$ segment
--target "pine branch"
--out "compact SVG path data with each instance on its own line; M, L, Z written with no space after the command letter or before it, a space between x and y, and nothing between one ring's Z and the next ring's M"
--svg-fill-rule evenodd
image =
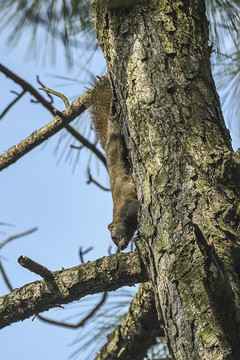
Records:
M33 96L48 110L54 115L54 119L50 123L38 130L16 145L7 150L8 151L0 156L0 171L12 164L37 146L39 145L65 127L69 131L85 146L95 153L104 164L106 167L106 160L103 154L91 143L71 127L68 124L81 114L92 105L91 102L91 94L94 90L96 85L95 85L83 95L75 100L69 105L65 111L61 112L55 109L50 102L49 102L33 87L23 79L18 76L1 64L0 65L0 71L10 78Z
M8 78L12 79L15 83L19 84L22 88L23 89L28 92L32 95L47 109L55 116L56 114L56 110L51 104L51 103L46 100L35 88L23 79L14 73L4 66L5 65L0 64L0 72L1 72L7 76Z
M4 169L18 160L33 149L42 143L62 129L63 129L66 124L74 119L83 112L86 108L82 102L77 110L73 105L67 110L63 111L60 116L58 115L54 117L53 121L48 124L40 129L34 132L24 140L10 148L3 154L0 157L0 171Z
M126 285L130 286L140 282L147 281L147 276L142 266L138 255L135 251L131 253L120 253L112 255L65 270L52 272L54 280L47 280L36 281L14 290L11 293L0 298L0 329L15 322L26 319L33 315L50 309L79 299L87 295L107 291L115 290Z

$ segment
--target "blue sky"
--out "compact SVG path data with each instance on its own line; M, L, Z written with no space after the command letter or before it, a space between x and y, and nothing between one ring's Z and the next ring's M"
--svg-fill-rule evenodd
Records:
M112 205L111 194L101 191L93 185L86 185L86 169L90 153L84 149L81 153L80 160L74 172L71 164L63 159L59 162L61 152L66 142L61 146L58 156L53 155L61 135L57 134L44 145L38 147L1 173L0 210L0 221L14 225L1 227L0 242L7 237L37 226L39 231L11 242L1 250L3 264L14 287L19 287L29 282L35 281L38 277L18 265L17 260L20 255L28 256L52 270L72 267L79 264L78 250L81 245L85 249L91 246L95 248L86 256L86 260L93 260L107 254L108 247L112 244L107 227L112 219ZM80 330L70 330L46 325L37 320L29 319L3 329L0 333L1 357L6 360L33 360L52 359L65 360L78 346L69 346L80 333ZM62 92L71 100L83 93L88 84L87 78L83 76L83 82L67 82L54 76L76 77L81 71L79 58L80 54L76 54L76 67L71 70L67 68L62 47L59 45L57 51L57 62L52 64L49 56L44 67L42 60L25 60L28 43L27 35L11 52L5 45L7 35L3 33L0 37L0 62L14 72L38 88L35 75L39 75L46 86ZM51 121L52 117L41 105L31 103L29 95L25 95L8 113L0 122L0 152L2 153L37 129ZM19 90L18 86L0 73L0 92L1 96L0 113L14 97L9 90ZM104 168L92 156L92 171L97 177L99 168L99 178L102 183L108 186L108 176ZM99 51L94 57L90 70L95 74L101 75L104 67L104 61ZM62 309L48 311L47 316L61 320L69 315ZM9 292L0 275L0 296ZM239 139L233 136L235 150L239 147ZM56 98L55 107L63 109L61 101ZM78 312L80 308L74 305L74 311ZM83 66L85 61L81 60Z

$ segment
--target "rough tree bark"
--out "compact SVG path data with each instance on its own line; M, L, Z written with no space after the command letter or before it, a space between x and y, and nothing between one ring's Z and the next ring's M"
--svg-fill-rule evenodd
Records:
M232 151L230 137L223 120L219 100L211 74L210 61L210 50L208 46L208 27L203 0L136 1L125 7L111 7L111 2L100 0L92 0L94 22L99 42L106 59L114 96L112 110L120 120L129 150L134 171L134 176L141 205L141 213L137 248L148 270L156 295L155 299L159 319L162 323L173 359L240 359L239 277L240 241L239 154Z
M95 360L109 360L113 359L126 360L140 360L145 357L147 349L156 343L156 337L164 337L164 333L162 328L159 325L155 304L154 293L151 285L147 282L140 284L138 292L135 296L125 317L122 324L117 327L114 332L108 335L107 340L107 344L102 348L100 352L95 358Z
M51 278L33 282L13 291L9 294L5 295L0 298L0 329L18 321L23 320L31 316L50 309L54 307L59 307L59 304L66 304L79 299L87 295L107 291L113 291L123 286L130 286L140 282L143 282L148 280L145 270L138 255L135 251L134 253L110 255L91 262L77 266L73 268L52 272L48 270L51 274Z

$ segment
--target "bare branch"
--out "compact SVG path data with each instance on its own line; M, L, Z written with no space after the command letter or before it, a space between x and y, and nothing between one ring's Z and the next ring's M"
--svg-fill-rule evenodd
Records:
M0 244L0 249L5 245L11 241L16 239L30 234L38 230L38 229L39 228L35 227L31 229L26 231L19 234L14 235L9 237L1 243Z
M97 84L96 84L82 96L74 101L65 111L61 112L57 110L32 86L24 80L12 72L0 63L0 71L10 78L31 94L48 110L54 115L54 119L50 123L33 133L18 144L10 148L7 152L0 156L0 171L16 161L34 148L65 127L67 130L85 146L95 153L104 164L106 167L106 160L103 154L92 144L75 130L71 127L68 124L78 116L82 114L85 110L91 106L91 94Z
M24 90L19 94L17 94L17 96L4 110L0 116L0 118L1 120L4 116L11 108L19 99L20 101L20 98L27 92Z
M52 106L36 89L23 79L18 76L3 65L1 63L0 65L0 71L5 74L8 78L12 79L15 83L19 84L24 90L29 92L31 94L46 108L54 115L56 115L55 109Z
M39 275L47 281L49 281L54 280L53 273L49 269L42 265L34 261L28 257L22 256L21 255L18 259L18 263L25 268L26 268L31 271L38 275Z
M96 356L95 360L106 359L134 360L143 359L150 346L154 345L157 337L164 337L164 332L159 323L155 303L154 292L151 283L143 283L145 284L140 284L138 293L136 294L124 319L121 325L118 326L114 332L108 335L108 343L101 349L100 353Z
M38 315L38 318L43 321L53 325L60 326L62 327L75 329L81 327L83 327L88 320L94 316L94 315L101 307L105 302L107 298L107 292L104 292L98 304L91 310L87 316L86 316L80 321L76 324L71 324L63 322L56 321L51 319L49 319L40 315Z
M79 150L83 149L84 146L82 145L78 146L72 145L70 145L70 148Z
M67 110L70 106L70 104L66 96L61 93L56 91L49 88L43 87L45 88L40 88L40 90L42 90L46 92L46 93L50 93L62 99L62 101L63 101L66 108Z
M61 116L55 116L52 122L51 122L45 126L31 134L31 135L16 145L7 150L7 152L0 156L0 171L12 164L34 148L39 145L62 129L63 129L66 124L74 119L83 112L86 108L83 102L77 107L72 105L69 109L62 112Z
M11 285L10 281L7 276L5 271L2 265L2 263L0 260L0 272L1 272L5 282L10 291L14 290L13 289L12 285Z
M90 318L94 316L94 315L101 307L105 302L107 298L108 292L104 292L101 297L101 299L94 308L90 311L88 315L87 315L80 321L76 324L71 324L63 322L53 320L37 314L37 318L44 322L58 326L61 326L67 328L71 328L75 329L76 328L83 327ZM1 272L5 282L10 291L12 291L13 287L10 282L6 273L2 265L2 263L0 260L0 272ZM83 255L90 251L93 248L89 248L82 252L82 256Z
M105 156L97 149L95 145L91 143L74 129L72 126L68 125L66 125L65 128L78 140L86 147L92 151L102 162L107 169L107 162Z
M14 227L14 225L9 223L1 222L0 221L0 226L9 226Z
M93 247L90 247L83 251L81 246L79 250L79 255L81 263L84 264L85 262L83 256L87 254L89 252L93 250Z
M45 88L45 86L40 80L40 78L38 74L36 78L39 85L43 87L41 88ZM48 98L49 96L50 102L49 100L50 104L53 104L54 101L52 96L48 93L47 94Z
M87 295L107 291L115 290L123 286L130 286L140 282L148 281L148 277L137 253L121 253L107 256L92 262L88 262L70 269L53 272L54 280L50 281L43 280L28 284L18 289L13 290L11 293L0 298L0 328L4 327L20 320L23 320L33 315L51 308L77 300Z
M88 184L90 184L92 182L102 190L105 191L111 191L110 189L103 186L98 182L92 178L91 173L89 167L88 169L88 178L89 176L87 183Z
M37 314L37 318L44 322L58 326L62 326L62 327L75 329L76 328L83 327L90 318L94 316L94 315L101 307L105 302L107 298L108 292L104 292L101 297L101 299L94 308L90 311L88 315L87 315L80 321L76 324L71 324L63 322L53 320ZM1 272L5 282L11 292L13 288L4 269L2 265L2 262L0 260L0 272ZM82 260L83 260L82 256L92 250L92 246L84 251L80 250L81 252L81 256ZM40 274L39 275L43 277L45 277ZM84 263L84 261L81 262ZM52 276L52 271L51 274Z

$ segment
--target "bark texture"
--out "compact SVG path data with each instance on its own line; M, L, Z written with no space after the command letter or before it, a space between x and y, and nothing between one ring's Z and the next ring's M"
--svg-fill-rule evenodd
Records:
M144 358L149 347L155 344L156 340L156 337L164 336L164 331L160 328L155 305L154 292L151 283L144 283L140 285L138 293L135 295L128 312L124 319L122 324L118 326L114 332L108 335L108 343L101 349L100 353L96 356L95 360L113 360L117 359L122 360L140 360Z
M154 285L159 319L163 325L173 359L240 359L240 292L239 273L240 246L239 154L233 154L229 133L225 126L210 67L210 51L208 47L208 28L203 0L165 1L137 1L131 6L110 9L106 1L93 0L93 16L99 42L107 62L114 95L112 110L119 117L130 153L141 210L139 230L140 239L136 244Z
M31 316L58 306L61 304L66 304L90 294L118 289L120 287L127 285L133 285L140 282L147 281L147 277L139 258L138 253L134 253L111 255L73 268L60 271L52 272L53 280L48 280L36 281L14 290L11 293L0 298L0 329L15 322L26 319Z

